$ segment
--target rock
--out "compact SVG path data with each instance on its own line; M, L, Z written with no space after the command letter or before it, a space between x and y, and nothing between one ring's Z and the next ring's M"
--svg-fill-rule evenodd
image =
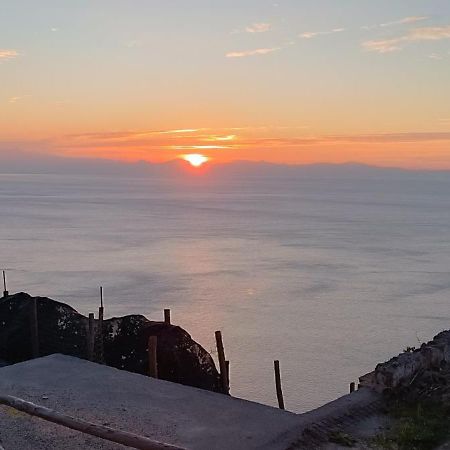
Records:
M189 334L180 327L160 322L150 321L141 315L124 316L103 321L104 349L104 363L117 368L142 374L148 374L147 342L149 336L158 336L157 356L159 378L170 381L213 391L220 392L219 376L212 358L208 352L191 338ZM87 358L87 340L88 318L80 314L70 306L45 297L36 297L38 311L40 356L59 353L82 358ZM33 297L23 292L0 299L0 358L14 364L31 358L30 312Z
M378 392L382 392L386 390L401 389L409 385L414 382L417 376L424 372L421 376L421 380L425 380L431 371L437 371L446 365L450 360L450 331L443 331L436 336L432 341L421 345L420 349L412 351L407 351L397 356L386 362L377 365L374 372L367 374L360 378L360 382L361 386L368 387ZM424 381L425 385L430 381Z

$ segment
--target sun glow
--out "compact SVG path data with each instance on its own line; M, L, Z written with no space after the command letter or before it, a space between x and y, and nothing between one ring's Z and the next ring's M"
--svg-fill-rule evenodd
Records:
M195 167L199 167L209 160L209 158L201 154L186 154L188 155L183 155L182 158L188 162L193 166Z

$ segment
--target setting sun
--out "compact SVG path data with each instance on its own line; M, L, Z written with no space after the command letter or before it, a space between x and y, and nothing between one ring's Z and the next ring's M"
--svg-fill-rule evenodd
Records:
M191 165L195 167L199 167L209 160L209 158L203 155L199 154L186 154L188 155L183 155L183 159L190 163Z

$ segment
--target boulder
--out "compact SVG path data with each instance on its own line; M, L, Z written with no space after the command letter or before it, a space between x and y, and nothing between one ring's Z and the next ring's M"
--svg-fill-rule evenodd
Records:
M103 349L98 338L99 324L95 320L95 328L97 337L95 349L98 360L108 365L121 369L146 375L148 371L147 345L149 336L157 336L157 353L158 375L161 379L218 392L220 391L219 375L211 356L204 348L194 341L188 333L180 327L162 322L150 321L142 315L130 315L103 320ZM68 305L45 297L36 297L38 318L39 352L40 356L59 353L87 359L87 337L89 320ZM0 299L0 359L10 363L21 362L32 358L31 345L30 319L33 297L25 293L20 293Z

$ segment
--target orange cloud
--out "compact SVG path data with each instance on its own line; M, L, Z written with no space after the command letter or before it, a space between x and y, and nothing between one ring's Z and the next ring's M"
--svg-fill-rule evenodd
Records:
M299 37L307 39L309 39L322 35L327 35L341 32L345 31L345 28L335 28L335 29L328 31L327 31L305 32L300 34Z
M264 55L277 51L281 49L280 47L274 47L270 48L261 48L253 50L241 51L236 51L227 53L226 56L228 58L240 58L258 55Z
M19 56L19 54L16 50L8 49L0 49L0 61L3 60L8 60L13 59Z
M268 32L271 28L271 24L267 23L255 23L250 26L247 26L245 30L246 32L251 33L261 33Z
M428 41L430 40L435 41L450 38L450 26L443 27L431 27L417 28L412 30L406 35L390 39L373 40L364 42L362 45L366 50L381 53L387 53L402 50L407 43L422 41Z

